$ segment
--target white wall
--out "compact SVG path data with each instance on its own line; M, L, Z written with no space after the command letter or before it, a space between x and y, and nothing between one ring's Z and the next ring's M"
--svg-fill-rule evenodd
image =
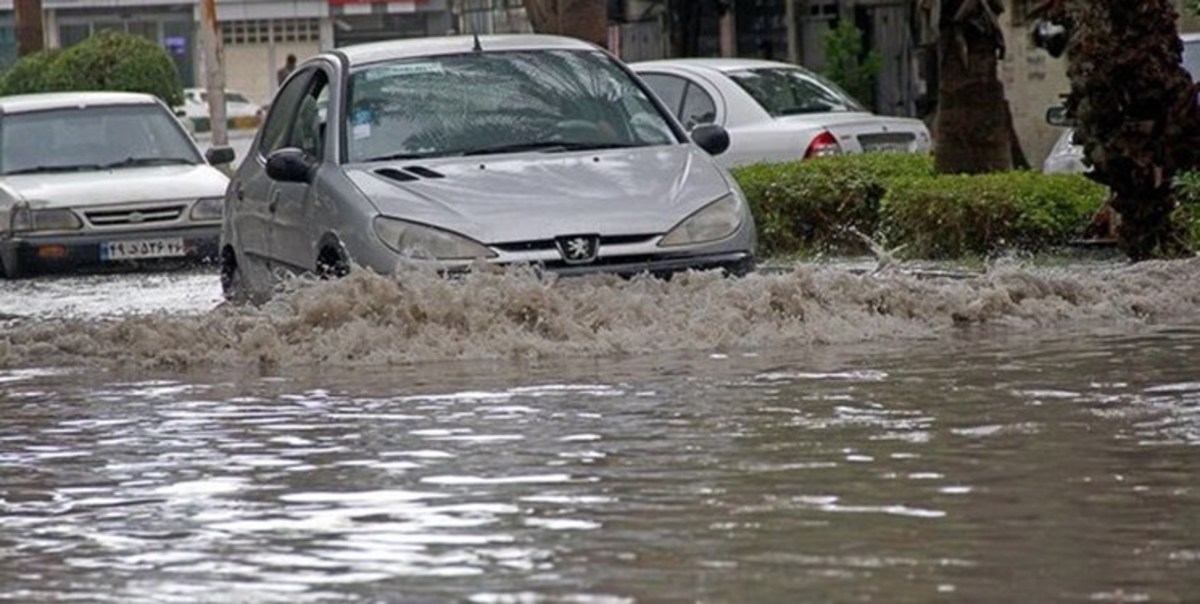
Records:
M276 87L275 83L276 71L283 65L287 54L291 53L296 55L299 62L320 52L320 42L298 42L296 43L275 43L274 48L274 63L271 62L271 47L267 44L255 44L229 45L224 48L226 72L226 88L243 92L252 100L260 104L266 104L270 99Z

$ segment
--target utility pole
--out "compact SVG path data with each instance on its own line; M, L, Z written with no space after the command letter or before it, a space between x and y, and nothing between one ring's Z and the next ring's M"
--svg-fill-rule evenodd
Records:
M13 7L14 11L15 31L18 43L18 56L22 57L43 50L44 46L44 32L42 4L41 0L14 0Z
M211 145L215 147L228 145L225 93L225 79L223 59L223 42L218 29L215 0L203 0L201 41L203 46L204 68L210 119L211 137Z

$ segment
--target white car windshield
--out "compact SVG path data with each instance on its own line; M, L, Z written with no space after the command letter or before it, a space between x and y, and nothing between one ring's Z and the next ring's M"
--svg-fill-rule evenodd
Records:
M861 112L866 111L859 103L833 83L810 72L796 68L759 68L734 71L727 74L773 117L812 113L837 112Z
M349 160L353 162L391 159L531 151L548 151L676 144L680 141L663 115L628 74L602 53L590 51L538 50L441 56L371 65L351 75L345 119Z
M173 116L157 105L128 105L95 106L49 110L5 115L0 123L0 174L11 174L58 171L98 170L137 166L176 164L198 164L204 162Z

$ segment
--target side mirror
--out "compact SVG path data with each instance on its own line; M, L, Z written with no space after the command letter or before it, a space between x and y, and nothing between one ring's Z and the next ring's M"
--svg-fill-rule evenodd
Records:
M1058 58L1065 53L1069 40L1067 29L1059 24L1044 20L1039 20L1032 31L1032 42L1037 47L1046 50L1051 57Z
M1074 120L1068 114L1066 107L1062 106L1057 106L1047 109L1045 118L1047 123L1054 126L1063 127L1074 127Z
M695 127L691 132L691 138L697 145L713 156L719 155L727 150L730 145L730 138L728 133L723 127L713 124L706 124Z
M211 165L220 165L232 163L236 157L235 150L229 146L222 146L218 147L210 147L205 152L205 159Z
M287 147L272 152L268 157L266 163L266 173L271 179L284 182L307 183L311 181L311 175L314 165L302 150L292 147Z

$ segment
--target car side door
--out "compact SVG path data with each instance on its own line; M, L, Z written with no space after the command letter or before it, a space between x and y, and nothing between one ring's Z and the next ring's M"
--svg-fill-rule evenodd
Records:
M316 270L319 235L317 209L319 185L315 180L311 182L274 182L270 208L273 213L271 236L271 254L280 265L290 271L301 274ZM295 115L286 134L284 147L298 149L303 152L304 160L313 167L309 174L315 175L320 164L327 161L329 147L327 135L330 109L331 82L334 76L332 68L318 64L309 68L311 72L304 94L299 98Z
M266 119L256 139L250 158L243 162L231 188L232 224L236 246L242 253L241 261L269 268L274 264L270 248L270 233L274 219L272 206L275 183L266 173L266 161L270 154L283 147L300 100L307 89L307 79L298 79L290 82L276 94Z

